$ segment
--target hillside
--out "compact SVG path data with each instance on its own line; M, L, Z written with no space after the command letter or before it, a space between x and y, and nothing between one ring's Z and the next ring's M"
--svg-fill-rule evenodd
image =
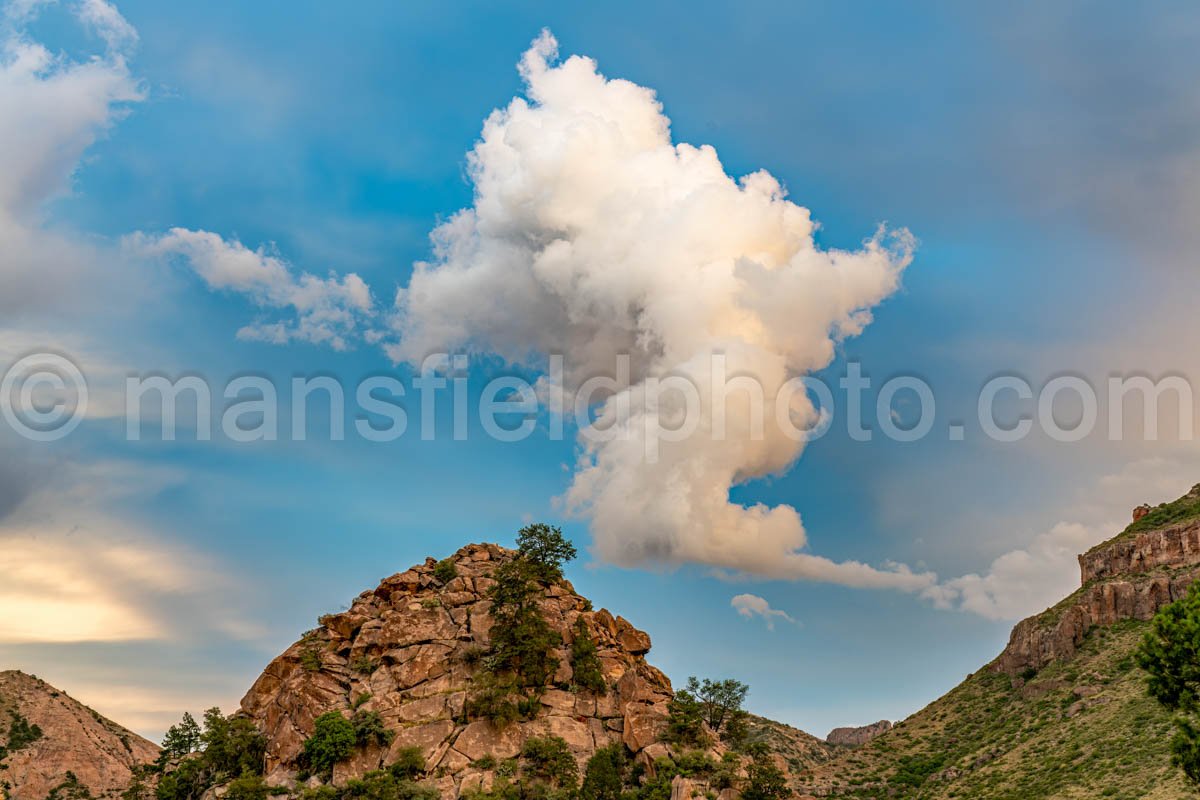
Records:
M132 767L153 761L159 753L156 746L100 715L41 680L17 671L0 672L0 773L0 783L10 800L43 800L57 788L63 796L78 797L83 789L96 798L116 796L129 784Z
M681 747L667 741L668 708L674 694L670 680L644 658L652 646L648 635L606 609L597 610L561 576L535 582L521 599L547 627L544 647L531 644L541 634L535 625L517 637L518 647L531 646L523 660L551 656L550 669L531 682L513 684L507 670L494 670L501 619L514 609L497 610L501 595L495 591L502 571L516 561L517 553L492 544L468 545L440 563L432 559L384 580L376 589L361 594L346 612L327 616L266 668L242 701L241 712L265 737L267 784L291 791L323 782L339 788L400 762L416 758L423 784L447 799L504 787L528 759L528 749L549 737L561 742L579 777L597 751L617 745L629 769L652 778L668 763L689 765L676 780L688 791L703 793L716 786L719 765L727 782L745 779L749 756L734 755L709 731L706 742ZM752 719L747 738L777 749L779 768L803 768L829 758L825 743L789 727ZM309 755L315 730L330 715L379 731L363 745L351 748L320 777Z
M1036 798L1181 798L1197 796L1170 761L1169 745L1172 729L1169 715L1146 694L1144 676L1132 657L1155 612L1183 595L1200 571L1200 517L1191 512L1200 491L1196 489L1177 502L1159 506L1153 518L1140 508L1130 528L1080 556L1081 588L1052 608L1015 626L1004 653L943 697L863 747L849 750L804 774L795 784L803 795L855 798L970 798L974 800L1032 800Z

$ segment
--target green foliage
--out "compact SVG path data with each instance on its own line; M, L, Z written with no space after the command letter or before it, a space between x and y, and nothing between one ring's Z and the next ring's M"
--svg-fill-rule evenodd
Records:
M179 752L172 758L159 760L161 775L155 794L158 800L197 800L207 789L239 778L260 776L263 771L267 741L248 718L225 718L216 707L204 714L204 727L197 744L194 738L197 723L188 715L174 728L175 736L168 733L168 737ZM242 788L249 791L251 782L247 782Z
M487 771L496 769L498 763L496 758L493 754L489 753L470 763L471 767L478 770Z
M438 793L434 788L417 783L410 772L411 763L406 767L399 768L395 765L388 769L368 772L360 778L350 780L341 788L325 785L307 789L300 793L299 800L438 800ZM421 770L425 764L421 757Z
M746 745L749 735L749 713L739 708L729 712L719 736L726 744L735 749L741 749Z
M578 782L578 768L566 741L558 736L551 735L544 737L532 737L526 740L521 752L525 775L544 781L555 787L575 789Z
M267 741L248 718L226 718L216 707L205 712L202 745L204 761L217 778L222 780L247 774L261 774L264 766Z
M747 770L747 780L746 785L742 792L742 800L775 800L791 797L793 793L788 785L785 775L775 763L768 754L761 754L753 759Z
M465 711L467 717L482 718L491 721L494 726L501 729L520 718L521 713L516 700L520 697L515 680L508 678L502 678L490 675L478 676L473 684L472 691L466 702Z
M1171 743L1173 759L1193 783L1200 784L1200 731L1194 723L1200 707L1200 583L1194 583L1184 598L1161 609L1152 621L1151 629L1145 636L1137 653L1138 664L1149 674L1148 687L1150 695L1165 707L1182 715L1176 721L1176 731Z
M358 738L355 726L340 713L335 711L322 715L315 720L313 735L304 743L300 761L306 770L321 777L327 781L331 779L334 765L349 758L358 744Z
M395 760L390 769L396 777L410 780L415 779L424 773L426 769L425 757L420 747L412 746L399 749Z
M1124 534L1133 534L1158 529L1176 523L1200 517L1200 494L1198 485L1187 495L1173 502L1162 504L1154 508L1147 514L1127 527Z
M10 711L10 722L6 739L6 745L0 747L0 763L10 754L17 752L43 738L43 733L39 726L31 723L17 711Z
M627 763L624 747L620 744L614 744L596 751L587 763L583 782L580 792L580 800L621 800L626 779Z
M536 523L522 528L518 533L517 540L519 553L524 560L533 566L538 579L549 582L561 579L563 564L577 558L577 551L573 544L564 537L561 528L540 523Z
M351 720L357 745L361 747L368 747L372 745L383 747L390 745L394 737L394 732L386 728L380 714L376 711L357 710Z
M228 786L224 800L267 800L271 793L268 786L260 775L247 774L233 780Z
M353 659L350 664L351 669L355 672L361 674L369 675L375 672L377 665L373 659L366 655L362 655Z
M934 773L941 769L945 763L945 757L938 754L916 754L903 756L899 759L893 782L900 785L916 788L921 786Z
M302 639L299 655L299 662L304 670L310 672L319 672L323 665L320 642L316 635L311 633L305 635Z
M448 583L458 576L458 570L452 558L447 558L438 562L434 568L433 575L443 585Z
M719 734L728 720L740 712L750 688L740 681L729 679L714 681L706 678L702 682L690 676L687 686L687 691L698 699L701 705L703 718L713 732Z
M704 746L709 742L704 730L703 706L697 697L687 689L679 689L674 695L668 706L668 724L664 737L668 742L680 745Z
M62 782L51 789L45 800L92 800L92 795L86 786L81 783L72 771L67 771Z
M595 643L591 637L584 620L580 616L574 626L570 657L574 684L581 688L598 693L604 693L607 689Z
M162 742L162 759L167 760L176 759L194 752L198 750L201 744L202 730L190 713L185 712L180 723L171 726L166 733Z
M518 558L500 565L491 576L496 582L488 592L493 604L491 614L494 623L491 630L492 650L484 665L493 673L515 675L520 686L544 686L557 671L558 661L553 651L562 644L561 637L543 618L537 601L541 594L541 590L535 579L539 567L523 558Z

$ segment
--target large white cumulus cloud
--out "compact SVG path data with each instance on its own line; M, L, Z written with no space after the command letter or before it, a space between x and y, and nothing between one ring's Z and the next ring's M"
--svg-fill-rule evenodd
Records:
M537 366L555 352L566 356L562 386L547 387L572 398L588 377L614 374L619 354L630 356L630 373L600 407L597 427L615 426L619 435L602 442L587 436L566 504L591 520L597 555L616 564L697 562L763 575L915 590L932 584L933 576L854 563L837 563L803 552L807 540L800 516L791 506L742 506L729 501L732 486L789 468L804 446L772 423L772 399L787 380L830 364L838 339L857 334L871 321L870 309L895 292L913 247L907 231L879 231L854 252L819 249L809 211L787 200L779 181L763 170L736 180L726 173L713 147L672 142L669 122L651 89L600 75L594 61L576 55L556 64L556 40L546 31L520 61L528 95L491 114L468 161L475 202L433 231L434 260L418 265L410 283L397 297L397 341L388 348L394 359L418 364L427 353L462 347ZM685 376L699 388L701 428L681 441L657 442L657 459L647 459L648 436L680 415L678 400L655 401L654 381L668 375ZM753 436L755 404L735 391L726 402L725 436L711 435L712 410L719 401L709 382L713 354L724 354L726 374L756 378L769 402L763 436ZM792 416L802 424L816 413L803 392L792 399ZM626 400L633 412L624 418L616 412Z

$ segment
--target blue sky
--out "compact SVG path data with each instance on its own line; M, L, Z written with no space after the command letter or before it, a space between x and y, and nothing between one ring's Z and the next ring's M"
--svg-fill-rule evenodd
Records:
M894 7L758 3L693 5L687 14L654 2L600 6L358 3L350 9L321 4L85 2L8 5L0 143L9 152L0 231L0 368L28 353L56 351L81 364L93 386L92 413L69 438L32 444L0 427L0 535L15 588L0 593L4 616L32 621L0 629L0 665L35 672L152 737L187 709L233 705L268 660L309 626L386 575L474 540L509 542L527 519L554 521L587 551L596 523L563 510L579 447L538 432L521 443L406 436L394 443L332 442L129 441L108 389L130 374L202 375L218 386L238 375L331 375L351 384L370 374L394 374L411 387L412 369L361 338L341 350L294 339L280 345L237 337L243 326L289 318L289 309L210 279L193 256L149 259L132 244L180 228L242 244L295 274L361 276L381 309L432 254L429 232L474 201L467 160L488 114L526 91L515 64L544 27L554 31L562 54L594 57L601 73L655 90L676 142L712 145L732 177L767 169L819 223L817 246L855 249L882 223L909 229L919 242L899 288L880 301L862 335L845 340L819 375L836 381L854 361L875 379L917 374L936 390L938 432L918 443L852 442L840 424L786 468L733 487L734 502L797 508L813 554L882 568L897 561L959 589L944 603L915 592L749 574L722 578L713 560L616 566L594 551L569 571L578 589L652 634L652 660L678 682L693 674L749 681L751 709L815 732L909 714L997 654L1014 620L1075 585L1074 549L1114 534L1134 503L1174 498L1198 479L1192 441L1110 441L1100 434L1068 446L1039 435L1005 446L975 435L950 443L944 424L972 418L979 386L1000 372L1026 375L1035 387L1058 374L1194 374L1194 216L1200 106L1194 85L1199 17L1182 3L1146 16L1123 4L1053 4L989 11L945 2ZM729 603L739 593L760 595L796 622L741 617ZM472 362L471 392L499 373L537 373L493 357ZM25 81L13 48L36 43L56 58ZM88 603L106 613L67 636L54 630ZM39 103L56 75L68 80L54 115ZM90 62L105 84L70 71ZM450 397L440 394L437 413L447 422ZM974 574L983 584L947 583Z

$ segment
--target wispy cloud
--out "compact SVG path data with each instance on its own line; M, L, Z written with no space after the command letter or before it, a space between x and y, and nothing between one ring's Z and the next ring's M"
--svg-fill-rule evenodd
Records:
M346 349L352 340L369 335L364 328L372 315L373 304L369 287L357 274L351 273L341 277L332 274L324 278L296 271L277 254L263 247L252 250L238 241L227 241L216 233L175 228L162 235L135 234L126 239L127 250L149 257L181 257L212 290L237 292L244 295L260 307L276 310L291 310L295 319L255 323L238 331L239 338L282 344L297 341L328 345L337 350Z
M754 594L745 593L734 596L731 600L731 606L737 610L738 614L746 618L760 617L765 621L768 629L773 631L776 618L794 624L799 623L784 611L772 608L767 600Z

